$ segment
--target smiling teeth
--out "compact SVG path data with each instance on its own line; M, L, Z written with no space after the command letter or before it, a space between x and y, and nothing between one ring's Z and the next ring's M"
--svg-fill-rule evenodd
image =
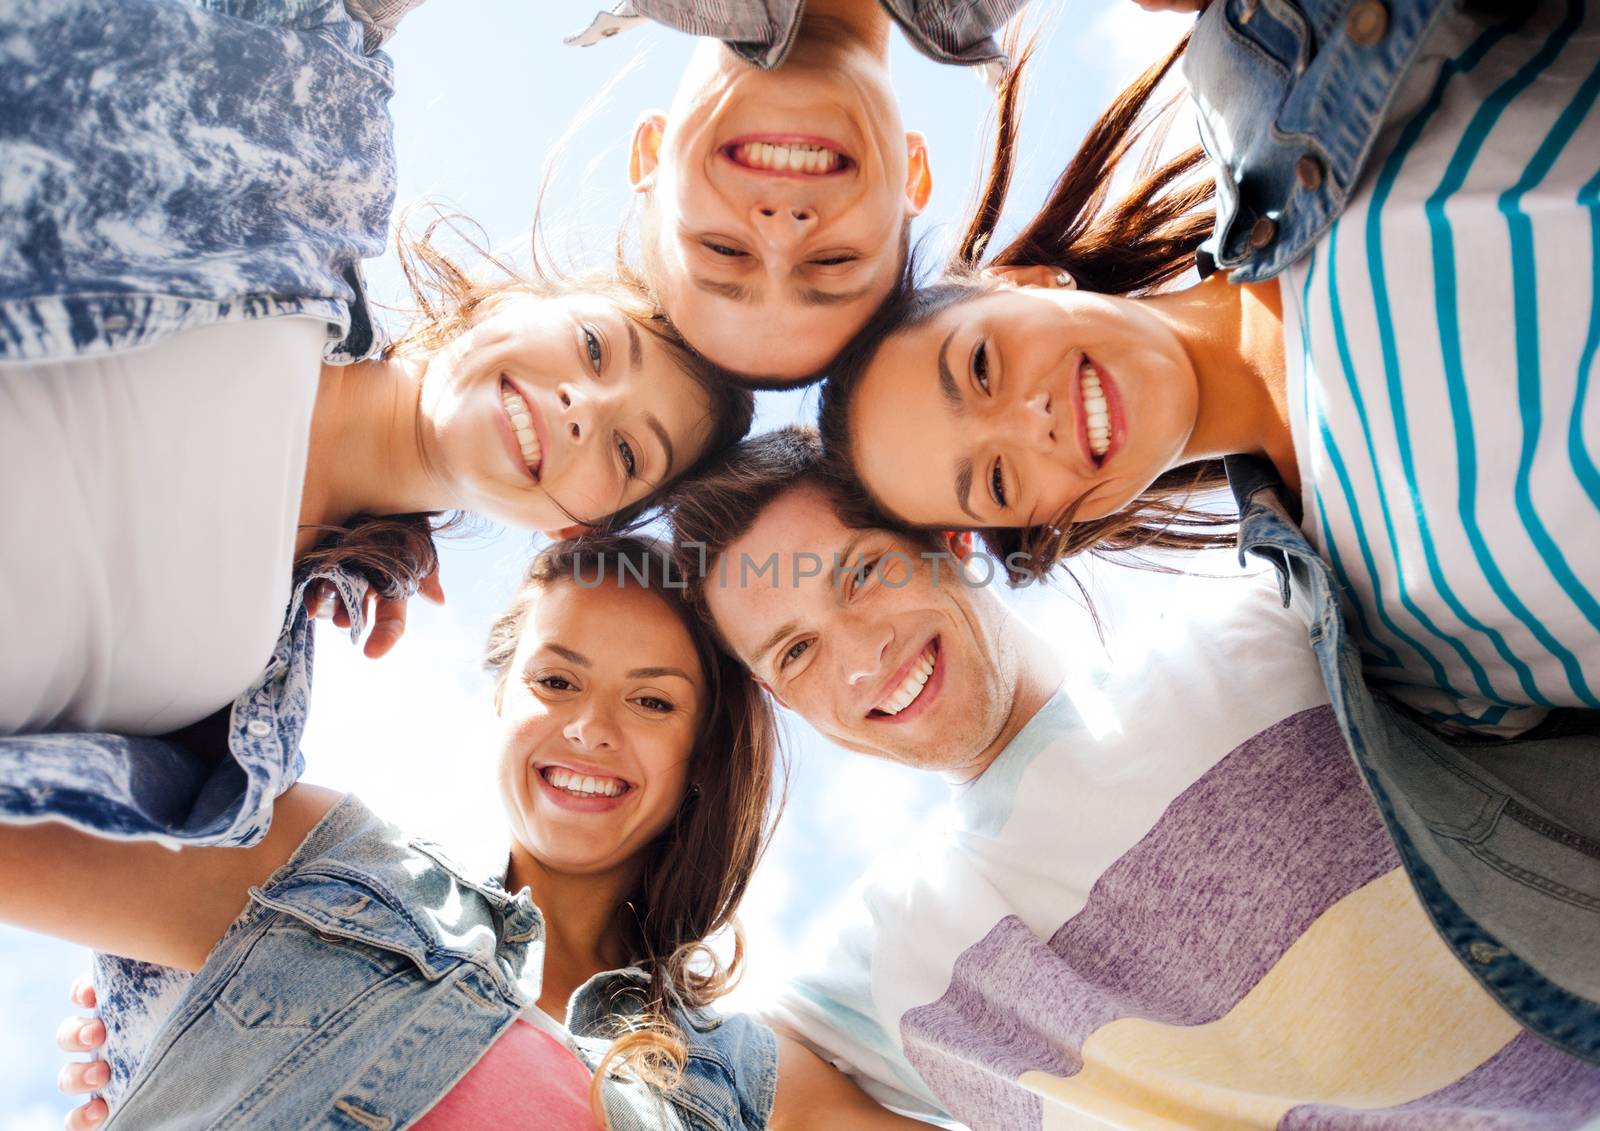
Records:
M528 468L537 475L542 459L542 449L536 433L533 428L531 412L524 398L507 384L501 384L502 401L515 433L522 457Z
M601 797L615 797L621 795L627 788L626 783L618 779L607 778L601 779L575 773L560 767L551 767L544 772L545 779L554 787L582 796Z
M917 699L935 668L937 652L934 644L930 642L903 682L877 705L876 709L886 715L897 715Z
M739 145L733 148L733 156L739 163L754 168L777 171L792 171L810 174L822 174L834 172L841 164L841 155L830 149L816 145L784 143L778 144L758 142Z
M1097 459L1103 458L1109 450L1111 430L1107 399L1102 388L1099 375L1093 364L1085 360L1082 367L1081 388L1085 417L1085 423L1090 449Z

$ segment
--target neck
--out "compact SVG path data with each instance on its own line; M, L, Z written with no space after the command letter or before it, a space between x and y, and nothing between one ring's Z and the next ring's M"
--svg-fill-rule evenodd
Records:
M300 514L302 550L319 539L315 526L342 525L358 514L402 514L449 509L452 501L429 470L423 451L420 422L421 363L393 359L342 366L323 366L314 410Z
M882 61L887 62L891 19L879 0L805 0L795 47L800 47L812 40L821 38L831 41L843 34L850 40L863 46Z
M972 781L984 773L1050 699L1061 684L1066 674L1061 662L1045 641L1008 610L1004 612L1003 647L995 662L1008 666L1016 673L1010 710L1002 727L991 743L970 766L949 776L956 782Z
M1191 288L1142 300L1179 335L1196 375L1199 389L1199 405L1195 426L1181 456L1181 463L1239 453L1257 454L1270 459L1293 493L1299 490L1299 477L1288 416L1280 293L1277 281L1255 284L1230 284L1221 272Z
M638 866L625 866L602 874L572 875L551 870L518 845L513 845L506 881L507 890L516 891L526 886L544 916L545 934L544 976L538 1004L543 1011L558 1019L565 1019L566 1005L573 993L594 974L625 966L631 957L618 928L618 911L639 882Z

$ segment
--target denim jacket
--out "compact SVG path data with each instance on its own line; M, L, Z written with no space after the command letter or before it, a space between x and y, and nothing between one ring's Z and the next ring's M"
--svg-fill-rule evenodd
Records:
M363 50L363 27L346 15L340 0L15 0L0 5L0 361L41 360L134 348L188 328L227 321L291 315L313 315L330 323L330 361L367 352L372 330L362 295L360 261L383 250L397 182L388 104L393 80L388 56Z
M1213 164L1216 187L1216 228L1205 249L1218 267L1230 269L1232 282L1253 282L1270 278L1304 254L1340 214L1354 189L1398 88L1437 18L1451 6L1444 0L1215 0L1197 22L1183 60L1184 75L1198 112L1201 140Z
M1442 938L1483 987L1524 1026L1574 1056L1600 1064L1600 713L1560 714L1535 732L1510 740L1438 732L1423 719L1368 689L1355 643L1345 629L1335 576L1291 519L1275 469L1258 457L1228 457L1227 469L1240 511L1240 553L1266 558L1280 573L1283 599L1302 614L1349 748L1423 907Z
M541 992L544 922L525 890L512 896L498 882L472 880L433 847L385 824L354 798L345 798L315 827L288 863L263 884L191 981L155 1038L106 1127L124 1130L170 1126L262 1129L404 1128L421 1116L464 1075ZM717 1131L765 1125L776 1089L776 1043L770 1031L747 1017L693 1018L678 1014L688 1051L683 1084L662 1097L636 1083L607 1081L605 1100L611 1127L619 1131L659 1128ZM610 1018L636 1004L644 976L632 969L596 975L576 992L568 1014L576 1053L593 1069L609 1042L601 1034ZM102 1008L117 1008L114 988Z

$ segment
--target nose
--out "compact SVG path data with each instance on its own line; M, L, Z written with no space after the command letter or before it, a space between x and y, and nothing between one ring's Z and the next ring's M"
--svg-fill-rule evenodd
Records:
M750 220L759 240L771 250L782 253L792 253L816 228L819 222L816 209L810 205L783 203L775 201L759 201L752 208Z
M887 626L876 627L865 625L843 641L844 674L847 685L853 688L869 684L883 674L884 659L894 639L893 630Z
M1041 390L1025 397L1012 411L1005 422L1005 428L1015 440L1028 449L1044 454L1051 452L1056 444L1055 421L1051 393Z
M615 751L619 744L619 733L608 711L596 705L581 707L563 728L563 735L576 750L589 752L602 750Z
M597 435L605 426L612 407L611 399L601 390L584 384L564 383L557 387L560 409L560 428L570 443L577 445L585 443L591 435Z

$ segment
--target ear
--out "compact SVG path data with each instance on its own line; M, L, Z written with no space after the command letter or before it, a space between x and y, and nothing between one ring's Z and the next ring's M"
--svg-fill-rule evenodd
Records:
M780 694L779 694L764 680L752 674L752 679L762 691L769 695L781 706L788 709L789 705Z
M975 541L972 531L949 531L943 532L942 537L950 553L959 561L964 562L970 558L974 552Z
M1057 289L1076 289L1076 281L1070 273L1059 267L1046 265L1024 266L991 266L984 269L983 274L1009 285L1020 287L1035 287Z
M643 192L654 188L658 168L660 151L666 123L666 116L658 111L647 111L637 120L630 145L628 172L629 183L634 192Z
M907 131L906 138L908 162L905 191L908 215L914 217L921 214L930 199L933 185L927 140L923 134L915 131Z

